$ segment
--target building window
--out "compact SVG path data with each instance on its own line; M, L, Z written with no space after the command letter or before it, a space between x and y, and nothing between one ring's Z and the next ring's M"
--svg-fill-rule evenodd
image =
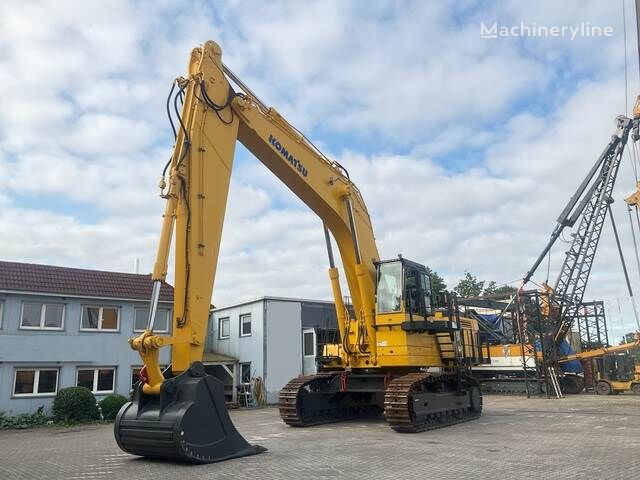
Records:
M303 346L304 352L302 353L306 356L315 356L315 341L314 336L315 338L314 332L304 332L303 337Z
M81 330L117 331L119 327L119 307L95 306L83 306L82 311Z
M90 369L78 368L77 373L76 386L84 387L90 390L95 394L100 393L111 393L114 391L115 373L115 368L104 368Z
M221 339L226 339L230 337L230 321L229 317L225 317L223 318L219 318L218 321L218 338Z
M3 312L3 308L4 302L0 301L0 328L2 328Z
M169 310L163 309L157 309L154 325L154 332L161 333L167 333L169 330L169 318L170 320ZM141 332L145 330L147 326L149 318L149 308L135 308L134 331Z
M240 363L241 383L246 384L250 383L251 381L251 364L250 362L248 363Z
M251 336L252 331L251 328L252 327L251 322L251 314L242 314L244 315L240 315L240 336Z
M15 396L34 396L39 395L46 396L55 395L57 391L58 379L58 369L17 369L15 372L13 392Z
M20 329L36 329L59 330L63 329L64 305L62 304L31 302L23 302L22 307Z

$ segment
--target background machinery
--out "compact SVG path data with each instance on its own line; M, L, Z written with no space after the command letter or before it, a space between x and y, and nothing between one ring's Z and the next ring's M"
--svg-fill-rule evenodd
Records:
M558 360L560 364L579 359L583 364L591 364L590 368L596 393L602 395L616 394L621 392L630 391L636 394L640 394L640 380L637 376L634 356L630 353L640 347L640 332L637 332L635 341L614 346L597 348L565 356Z
M294 379L281 391L280 412L284 422L297 427L383 413L393 429L411 433L476 418L482 411L480 386L470 374L470 366L480 360L476 321L460 317L454 298L434 299L425 267L401 257L380 262L369 215L361 195L344 167L330 160L273 108L269 108L221 62L221 48L213 41L191 51L187 77L176 79L176 96L169 95L167 110L172 106L177 117L175 146L160 183L161 195L166 201L159 246L152 276L154 283L148 328L129 342L145 362L141 382L136 388L134 399L120 410L114 427L117 442L124 451L143 456L209 462L258 453L265 450L248 444L233 427L225 410L221 384L203 371L202 357L236 141L240 142L322 219L329 259L329 273L336 306L341 346L319 375ZM175 229L175 291L172 335L157 335L153 330L160 284L167 277L169 251ZM331 234L337 245L353 307L345 307L332 248ZM158 349L172 347L171 370L162 372L158 363ZM292 331L291 342L299 342L298 334Z
M520 314L524 314L525 310L518 310L518 303L478 297L460 299L464 315L478 320L482 350L483 364L473 365L473 372L480 382L484 392L520 394L546 393L545 375L541 368L543 361L543 352L532 344L530 337L520 340L519 327ZM592 390L599 394L608 394L629 391L640 395L640 380L634 362L635 353L640 346L637 332L634 339L628 338L626 342L613 346L609 344L603 301L583 302L574 323L578 328L572 332L571 345L567 342L561 345L562 350L557 354L557 364L563 372L557 380L566 393L580 393L574 386L584 385L587 390ZM529 304L529 320L536 320ZM571 363L571 368L561 369ZM536 330L531 324L529 330Z
M528 283L565 229L579 223L573 234L555 285L551 287L546 281L535 290L526 291L521 288L504 306L498 318L503 328L496 328L497 323L479 321L488 343L484 350L485 364L474 367L474 372L480 379L484 390L511 393L528 393L552 392L558 397L565 393L578 393L584 389L583 368L573 355L569 337L573 325L588 307L583 301L591 270L606 218L609 214L620 255L623 259L610 205L613 201L612 195L620 164L630 133L634 141L638 141L638 112L634 112L634 120L621 116L616 119L616 130L610 141L562 211L549 241L523 279L523 286ZM624 260L623 268L635 313L635 306ZM478 300L460 300L469 307L478 306ZM468 315L477 318L472 312Z
M607 215L611 218L618 247L619 243L610 205L613 201L613 191L622 158L630 133L634 131L634 142L638 137L638 121L621 116L616 119L616 130L607 146L558 217L557 223L549 241L524 278L523 285L528 282L566 227L572 227L580 220L567 251L554 287L544 283L538 293L519 291L518 300L522 314L522 333L528 335L541 353L544 373L551 378L552 384L557 373L562 372L565 379L565 390L571 392L582 391L584 385L579 374L583 371L579 364L568 362L558 365L559 358L573 353L567 347L567 337L575 320L579 315L597 249ZM627 284L631 293L625 268L623 263Z

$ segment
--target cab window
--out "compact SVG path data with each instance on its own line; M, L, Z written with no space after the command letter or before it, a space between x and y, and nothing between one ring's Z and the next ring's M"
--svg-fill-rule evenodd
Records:
M381 263L378 268L377 295L377 313L383 313L396 312L401 311L402 289L402 264L399 262Z
M417 269L411 268L407 268L406 273L405 285L406 297L406 309L408 313L421 315L423 313L422 304L423 299L421 298L422 294L421 276Z
M425 309L428 315L430 314L432 309L431 292L431 288L430 279L427 274L423 273L421 276L422 289Z

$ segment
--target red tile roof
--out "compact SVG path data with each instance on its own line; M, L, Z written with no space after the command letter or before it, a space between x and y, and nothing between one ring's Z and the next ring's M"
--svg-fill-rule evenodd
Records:
M71 297L75 295L87 297L150 300L152 289L151 275L145 274L135 274L62 267L47 265L0 261L0 290L35 292L63 295ZM160 295L160 300L173 301L173 287L163 282Z

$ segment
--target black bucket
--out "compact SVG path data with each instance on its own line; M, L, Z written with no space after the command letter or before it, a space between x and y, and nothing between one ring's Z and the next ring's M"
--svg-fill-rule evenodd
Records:
M134 400L124 405L117 415L114 427L115 438L120 448L126 452L136 455L153 458L187 461L193 463L208 463L257 454L267 450L263 447L249 444L236 429L230 419L224 401L224 387L222 382L216 378L205 373L204 365L196 361L189 369L178 376L164 381L159 395L148 395L143 392L141 383L136 386Z

